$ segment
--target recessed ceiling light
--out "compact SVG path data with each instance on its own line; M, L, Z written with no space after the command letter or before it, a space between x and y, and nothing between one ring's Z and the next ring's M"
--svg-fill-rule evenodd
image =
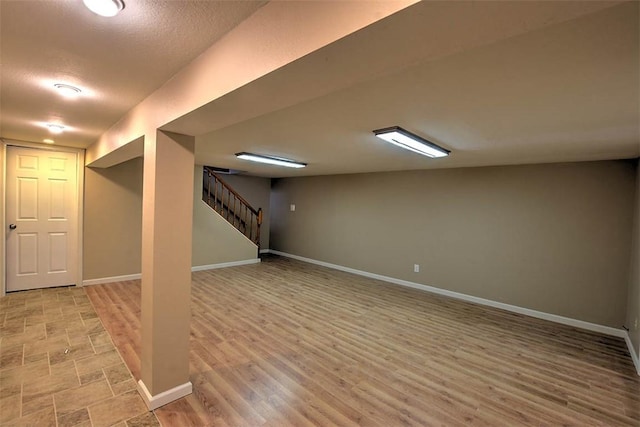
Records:
M419 154L434 158L449 156L450 151L441 147L398 126L391 127L372 131L376 136L390 143Z
M58 134L62 133L64 131L65 127L61 125L57 124L55 124L49 123L51 124L47 124L47 127L51 133Z
M75 98L79 96L82 91L78 88L70 85L59 83L54 84L54 86L57 90L59 94L67 98Z
M52 139L44 139L43 142L49 144L53 144L55 141Z
M108 17L112 17L117 15L125 6L123 0L83 0L83 2L88 9L97 14L101 16Z
M298 162L288 159L278 157L254 154L250 153L243 152L235 154L238 158L251 161L281 166L293 168L304 168L307 164Z

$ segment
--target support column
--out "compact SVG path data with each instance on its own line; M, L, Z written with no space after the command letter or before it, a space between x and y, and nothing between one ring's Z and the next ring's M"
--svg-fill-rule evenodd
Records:
M189 380L189 358L191 259L193 192L194 137L166 132L157 131L145 136L144 149L142 252L142 285L141 318L142 335L141 378L138 384L138 389L150 410L154 409L191 393L192 386Z

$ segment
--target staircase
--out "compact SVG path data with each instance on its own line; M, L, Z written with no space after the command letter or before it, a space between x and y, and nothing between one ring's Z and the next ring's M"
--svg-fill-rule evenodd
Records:
M211 167L203 166L203 201L219 214L250 240L257 245L259 250L260 244L260 226L262 223L262 209L253 207L221 178L219 174Z

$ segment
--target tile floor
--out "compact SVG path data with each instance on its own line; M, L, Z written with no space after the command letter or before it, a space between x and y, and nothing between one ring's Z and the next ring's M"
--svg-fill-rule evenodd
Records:
M160 426L154 412L149 412L137 392L135 381L116 349L82 288L66 287L12 293L0 299L0 426L96 426L123 426Z

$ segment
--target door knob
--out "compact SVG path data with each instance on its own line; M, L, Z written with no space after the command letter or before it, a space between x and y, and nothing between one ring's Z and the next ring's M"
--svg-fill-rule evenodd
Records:
M9 227L11 230L15 230L17 227L17 225L15 224L10 224Z

